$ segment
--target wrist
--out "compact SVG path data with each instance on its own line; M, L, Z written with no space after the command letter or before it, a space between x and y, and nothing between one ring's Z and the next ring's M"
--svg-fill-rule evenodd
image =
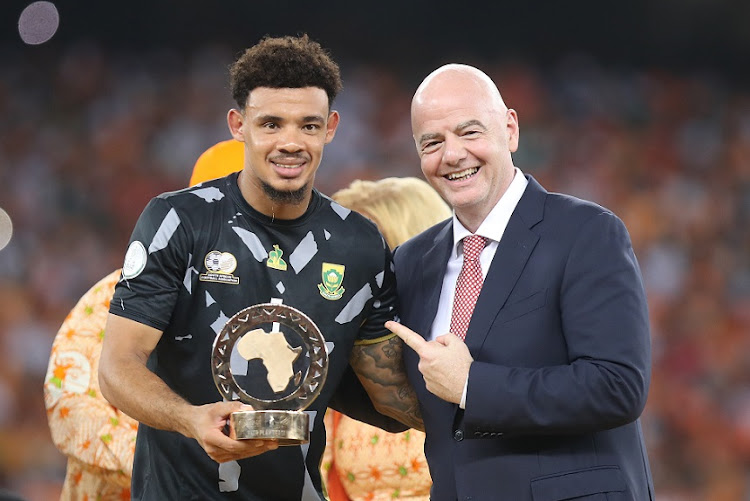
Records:
M171 430L181 434L189 438L193 438L197 439L197 432L194 421L196 407L181 399L176 399L170 407L169 411L165 417L170 423L169 427Z

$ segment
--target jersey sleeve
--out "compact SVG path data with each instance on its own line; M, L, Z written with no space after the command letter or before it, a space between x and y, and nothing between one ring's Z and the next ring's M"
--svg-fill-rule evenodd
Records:
M383 269L375 276L373 290L374 301L370 312L360 328L358 337L354 344L369 344L387 339L395 335L383 326L387 320L397 320L396 280L390 250L384 242Z
M162 331L167 327L181 286L188 269L190 243L185 226L177 211L165 198L158 197L151 200L142 213L134 229L127 250L120 279L110 306L110 313L148 325Z

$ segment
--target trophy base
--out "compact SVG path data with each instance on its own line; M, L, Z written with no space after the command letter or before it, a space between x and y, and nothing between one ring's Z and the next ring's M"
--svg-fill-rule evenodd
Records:
M300 445L309 442L309 415L303 411L281 410L259 410L257 411L240 411L232 413L229 421L230 437L237 440L264 439L277 439L280 446Z

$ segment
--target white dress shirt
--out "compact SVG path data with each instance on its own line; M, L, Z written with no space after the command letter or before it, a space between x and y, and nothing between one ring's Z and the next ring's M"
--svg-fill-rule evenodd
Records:
M520 170L516 167L514 178L506 191L479 227L475 233L488 239L486 246L480 255L480 262L483 278L485 278L510 218L526 188L528 181ZM463 263L463 238L472 234L459 222L454 209L453 216L453 246L444 275L436 317L429 335L428 340L433 340L441 335L449 332L456 285L457 280ZM465 409L466 392L468 385L468 378L465 384L460 406Z

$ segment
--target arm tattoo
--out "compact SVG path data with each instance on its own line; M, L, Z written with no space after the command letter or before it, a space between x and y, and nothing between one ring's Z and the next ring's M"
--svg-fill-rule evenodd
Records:
M403 360L403 343L400 338L395 336L387 340L375 344L354 346L350 359L350 363L373 402L378 411L399 420L408 426L419 430L423 429L422 419L415 392L408 381Z

